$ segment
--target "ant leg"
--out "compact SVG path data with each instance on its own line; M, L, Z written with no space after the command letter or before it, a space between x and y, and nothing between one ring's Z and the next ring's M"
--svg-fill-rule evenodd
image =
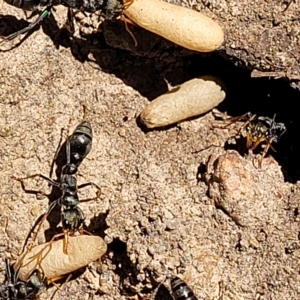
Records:
M44 10L43 10L41 14L37 19L37 20L33 22L26 27L6 37L2 37L3 40L0 43L0 44L4 42L5 41L10 41L25 33L26 33L36 26L38 24L49 14L52 7L53 6L49 6Z
M36 261L36 263L32 269L32 270L37 269L39 269L43 271L43 273L44 273L41 263L43 259L43 257L46 257L51 250L51 248L52 246L50 242L49 245L47 245L38 252L36 254L29 256L29 254L31 250L27 250L26 252L22 254L22 258L17 261L14 266L14 269L18 269L18 273L20 269L29 265L35 261ZM24 263L24 257L26 257L27 255L27 261L28 262ZM49 251L48 249L45 253L45 249L48 247L49 247Z
M56 205L58 201L54 201L49 207L47 212L39 218L40 220L35 223L33 227L30 231L25 240L24 244L22 248L22 252L26 251L30 251L34 246L36 242L38 235L43 225L49 214ZM30 240L29 242L30 238L32 232L33 234L34 230L35 232L32 239L31 242ZM22 179L21 180L22 186L25 191L27 191L24 186ZM33 177L35 176L31 176L29 177ZM45 195L47 194L42 193ZM40 176L39 173L38 176ZM42 176L41 176L42 178L44 177ZM37 226L37 230L36 228Z
M41 229L42 226L44 222L48 216L48 213L45 213L41 221L40 222L36 232L34 235L33 239L33 243L36 241L38 234Z
M61 233L56 235L51 239L51 241L47 243L48 244L35 254L30 256L30 251L26 251L26 252L22 254L22 258L14 265L14 269L19 271L22 268L34 263L34 266L31 266L32 270L36 269L40 271L44 274L46 274L45 271L42 266L43 259L48 255L52 248L52 244L55 240L57 238L63 235L65 233ZM24 257L26 257L27 262L25 264L24 261Z
M256 115L252 115L251 112L248 112L248 113L235 117L225 119L224 122L229 122L228 124L221 126L213 126L216 128L225 129L234 123L239 122L240 122L246 119L249 121L245 121L243 122L247 123L245 126L252 120L256 117ZM243 127L244 129L244 125Z
M65 235L64 231L63 233L60 233L53 236L49 243L53 242L54 241L59 237L63 235Z
M27 193L36 194L36 195L39 194L44 196L48 196L49 195L41 191L37 191L31 190L26 189L24 182L24 180L37 177L40 177L47 180L48 182L48 178L41 174L35 174L23 178L15 177L17 176L12 176L12 178L20 182L21 182L22 189ZM51 180L50 178L49 180Z
M123 1L125 2L124 5L123 10L129 9L127 8L135 1L133 0L125 0L127 1Z
M262 158L264 158L268 151L271 146L271 145L273 141L272 137L271 139L269 139L267 140L267 144L265 148L264 149L262 156Z
M258 167L261 168L262 166L262 161L265 156L266 155L268 151L271 146L273 140L272 138L268 140L267 139L267 144L261 156L258 161Z
M277 152L275 148L270 144L270 147L272 151Z
M50 245L45 246L45 248L44 248L38 253L31 257L34 258L38 257L38 260L41 256L41 252L43 252L43 250L48 246L50 247L49 251L45 254L48 254L50 251L52 246L51 246L54 241L59 237L63 235L65 235L65 233L61 233L54 235L50 241L47 243ZM42 260L41 258L37 264L43 272L44 273L45 273L42 268L40 264L41 259Z
M56 288L56 289L52 295L50 299L51 300L53 299L57 291L60 290L63 285L69 282L69 281L72 276L72 274L69 274L66 280L60 287L56 284L55 285L55 281L56 281L60 280L66 276L66 275L57 276L53 278L49 279L48 280L48 284L53 284Z
M81 228L78 230L81 235L85 234L90 235L94 235L92 233L82 228Z
M40 174L38 175L45 180L51 185L60 188L58 189L62 189L62 185L60 181L57 181L44 175Z
M26 250L27 249L30 251L33 247L35 243L34 243L37 237L37 233L35 233L35 234L32 241L29 241L31 237L31 235L34 231L37 226L40 225L39 226L37 231L38 233L41 227L41 222L43 223L45 219L45 214L43 215L41 215L35 222L33 226L30 230L25 239L23 244L21 253L24 253Z
M41 194L47 196L49 196L48 195L42 192L38 191L27 190L25 187L24 182L24 180L32 178L39 177L45 180L51 185L55 186L59 188L61 188L61 182L58 182L42 174L34 174L23 178L19 178L15 176L12 176L12 178L18 181L20 181L23 189L26 193L30 193Z
M92 182L87 182L89 183L85 183L78 186L78 189L85 188L83 187L89 186L93 186L99 191L101 191L101 188L96 184Z
M53 278L49 279L47 279L49 284L53 284L54 285L59 289L61 288L59 287L55 284L55 281L57 281L65 277L65 275L59 275L61 276L57 276Z
M128 24L131 24L137 26L136 23L135 23L128 18L124 15L121 15L118 19L124 22L126 31L127 31L132 38L134 42L134 46L137 47L138 43L134 35L128 27L127 23Z
M138 44L137 40L132 32L128 27L128 23L130 24L137 25L128 18L123 15L118 18L124 22L126 31L127 31L133 40L134 42L135 47L139 46L138 45Z
M63 232L64 236L63 247L63 251L67 256L68 252L68 246L69 238L69 234L68 230L64 230Z
M48 210L44 215L41 221L40 222L36 232L33 238L33 244L36 240L39 232L40 231L43 224L46 219L50 213L54 208L56 205L58 200L51 203L51 204L48 209Z
M63 234L64 236L63 246L63 250L64 254L68 255L68 250L69 236L69 232L68 230L64 230L62 234L58 234L61 235ZM77 229L80 235L86 234L89 235L93 235L93 234L89 232L86 230L85 230L81 227ZM56 235L55 238L57 237Z
M79 201L81 202L85 202L95 200L99 198L101 194L101 188L96 184L92 182L90 182L82 184L77 187L78 190L87 186L92 186L96 188L97 189L96 196L97 197L81 200Z

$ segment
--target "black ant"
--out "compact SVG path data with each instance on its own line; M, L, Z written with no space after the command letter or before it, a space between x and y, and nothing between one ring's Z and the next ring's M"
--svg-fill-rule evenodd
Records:
M244 129L246 132L246 146L248 150L253 150L257 148L261 143L265 142L266 144L260 158L258 162L258 166L261 167L263 158L264 158L270 148L276 152L272 145L273 142L277 142L286 131L286 127L284 123L275 122L276 113L272 119L268 117L258 116L249 112L240 116L227 119L224 121L228 121L230 123L220 128L226 128L232 124L238 122L243 122L243 124L239 130L237 136L241 134Z
M9 264L8 259L5 259L6 280L4 284L0 284L0 299L7 300L19 300L36 299L36 297L47 289L48 285L46 279L40 271L36 270L33 272L27 281L23 281L19 280L18 276L18 272L14 272L13 268Z
M84 121L77 126L72 134L68 138L66 144L66 153L67 163L62 168L62 172L59 180L54 180L41 174L36 174L23 178L18 178L14 177L16 180L21 181L23 187L26 192L23 183L25 179L33 178L38 176L46 180L51 185L56 187L62 191L62 196L57 200L51 203L47 212L42 219L34 238L34 241L44 221L57 204L62 206L61 220L65 239L64 248L64 252L67 253L68 241L68 234L73 235L75 231L79 231L82 235L83 231L84 215L82 211L78 206L79 202L78 189L91 185L96 187L98 189L96 200L101 192L101 188L94 183L90 182L77 186L77 180L74 174L78 171L78 167L91 150L93 134L90 122ZM94 200L92 199L82 200L85 201Z

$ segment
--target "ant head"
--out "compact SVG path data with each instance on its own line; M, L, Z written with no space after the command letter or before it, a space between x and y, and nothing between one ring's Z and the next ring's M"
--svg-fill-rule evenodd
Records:
M38 295L47 289L47 281L43 273L38 270L35 270L30 277L27 283L27 289L29 289L30 287L31 291L29 291L35 295ZM29 292L28 290L27 292Z
M251 134L249 133L247 133L246 138L246 145L247 149L252 150L253 150L266 139L265 135L258 131L255 132Z
M62 213L62 225L65 231L66 230L71 231L73 232L80 229L79 228L82 226L84 220L83 216L79 210L77 209L65 209Z

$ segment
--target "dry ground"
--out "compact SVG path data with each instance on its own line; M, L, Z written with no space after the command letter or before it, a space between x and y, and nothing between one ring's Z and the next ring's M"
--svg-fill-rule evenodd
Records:
M217 73L228 85L228 95L234 101L221 108L233 113L244 112L270 95L269 114L278 113L278 117L298 131L292 122L298 115L287 100L281 110L281 99L295 100L299 94L288 94L288 84L280 82L255 81L254 85L249 84L249 73L235 73L229 64L222 65L220 58L196 55L159 39L153 35L147 35L134 54L130 39L122 26L108 27L104 34L94 35L88 40L76 38L70 41L57 27L62 27L66 13L65 9L59 8L54 15L58 22L52 17L44 22L43 28L30 35L20 46L0 54L1 79L0 100L0 192L1 252L2 278L4 278L4 258L8 257L12 261L18 257L25 239L35 222L48 209L49 199L26 192L12 176L23 177L37 173L48 175L62 134L64 141L68 127L73 130L83 117L83 104L88 108L88 118L92 124L94 135L92 151L80 166L78 178L79 184L92 181L101 187L102 193L98 200L79 204L85 214L88 230L103 237L110 247L104 260L101 273L94 269L78 274L56 294L56 299L148 299L155 296L157 285L171 274L182 274L200 300L255 299L266 300L299 299L299 193L297 160L299 147L296 134L281 147L276 160L271 156L265 157L261 170L253 167L253 154L241 154L235 150L224 150L225 141L238 130L235 126L229 130L214 128L215 119L212 114L161 130L147 131L140 127L137 117L149 100L166 90L165 78L175 84L204 73ZM22 27L15 18L24 18L23 12L1 2L1 32L6 34ZM25 181L26 188L50 193L51 189L41 180L29 179ZM39 243L45 240L44 232L59 231L58 216L52 216L39 236ZM173 299L162 285L155 299ZM93 196L96 190L87 188L80 191L81 200ZM49 299L55 288L50 288L40 299ZM114 39L112 34L120 34L120 50Z

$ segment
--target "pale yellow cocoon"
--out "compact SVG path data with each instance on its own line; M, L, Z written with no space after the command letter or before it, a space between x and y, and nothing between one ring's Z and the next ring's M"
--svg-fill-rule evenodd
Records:
M203 114L215 107L225 98L225 93L217 82L211 77L204 77L190 80L175 88L172 91L162 95L155 99L145 107L140 116L141 121L149 128L161 127L179 122L191 117Z
M63 250L63 239L56 241L47 243L33 247L29 252L22 254L14 265L14 270L19 272L18 276L20 280L27 281L34 270L38 269L44 274L47 279L49 279L70 273L87 265L92 262L97 260L105 254L107 250L107 246L103 239L97 236L81 235L79 236L69 237L68 250L68 254L65 254Z
M145 29L161 36L175 43L188 49L203 52L210 52L215 50L223 44L224 40L224 33L221 27L215 21L199 12L186 8L158 0L135 0L124 10L124 14L136 24Z

